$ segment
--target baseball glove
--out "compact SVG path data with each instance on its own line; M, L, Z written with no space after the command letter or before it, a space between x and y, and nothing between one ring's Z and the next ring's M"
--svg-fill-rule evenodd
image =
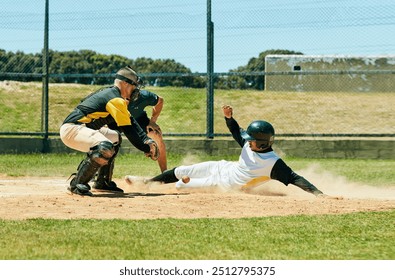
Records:
M158 159L159 155L159 150L158 146L154 140L150 139L144 142L144 143L149 145L150 147L150 151L147 153L145 153L146 156L151 158L152 160L156 161Z

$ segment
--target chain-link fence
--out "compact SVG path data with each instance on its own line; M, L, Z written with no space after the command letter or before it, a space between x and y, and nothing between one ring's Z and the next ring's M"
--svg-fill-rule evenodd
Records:
M395 64L393 31L395 22L395 3L391 1L352 0L310 1L282 0L273 2L255 0L179 1L163 4L152 1L123 1L85 0L82 8L81 1L47 1L3 0L0 16L0 134L57 134L59 124L72 108L62 106L69 97L75 101L101 86L111 84L116 71L126 64L132 65L145 79L147 89L165 97L165 107L159 120L165 135L206 135L211 128L215 136L228 134L221 115L221 104L231 104L235 109L235 116L243 127L254 119L265 119L273 123L279 135L395 136L395 78ZM46 2L48 5L48 58L49 98L45 99L44 67ZM213 79L214 94L206 90L208 77ZM42 119L47 117L48 129ZM207 44L213 40L213 49Z

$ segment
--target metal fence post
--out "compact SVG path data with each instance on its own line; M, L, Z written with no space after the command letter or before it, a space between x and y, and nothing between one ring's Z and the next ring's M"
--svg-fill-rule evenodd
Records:
M48 152L48 132L49 98L49 92L48 94L49 86L49 64L48 41L49 9L49 0L45 0L45 14L44 35L44 39L43 58L42 56L43 62L43 75L42 82L43 86L42 91L42 118L41 129L44 135L43 142L43 153Z
M206 137L211 139L214 138L214 118L213 114L214 96L213 80L214 70L214 32L213 23L211 19L211 0L207 0L207 113L206 111L207 117L207 126Z

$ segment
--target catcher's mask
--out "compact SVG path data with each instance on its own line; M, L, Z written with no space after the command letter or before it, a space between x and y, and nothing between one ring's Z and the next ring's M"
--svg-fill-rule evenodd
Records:
M274 138L275 132L273 126L268 122L261 120L256 120L258 121L253 121L248 127L246 131L242 131L241 135L245 140L250 141L256 141L256 145L262 150L264 150L270 147L271 147L274 142Z
M137 73L129 66L125 66L127 67L122 68L116 73L115 78L126 82L136 87L134 91L131 94L130 101L132 102L137 100L140 94L140 90L143 86L143 81L141 77L137 75Z

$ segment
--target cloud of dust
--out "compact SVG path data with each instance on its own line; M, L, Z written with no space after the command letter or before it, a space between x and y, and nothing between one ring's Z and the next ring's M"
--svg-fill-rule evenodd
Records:
M196 155L188 154L182 159L181 165L191 165L197 163L199 163L200 162L198 157Z
M366 184L358 182L352 182L348 180L343 176L337 175L325 170L318 164L314 164L303 170L294 171L308 180L312 183L319 189L325 193L329 195L336 196L342 196L345 198L376 199L380 199L395 200L395 187L377 186L370 186Z

